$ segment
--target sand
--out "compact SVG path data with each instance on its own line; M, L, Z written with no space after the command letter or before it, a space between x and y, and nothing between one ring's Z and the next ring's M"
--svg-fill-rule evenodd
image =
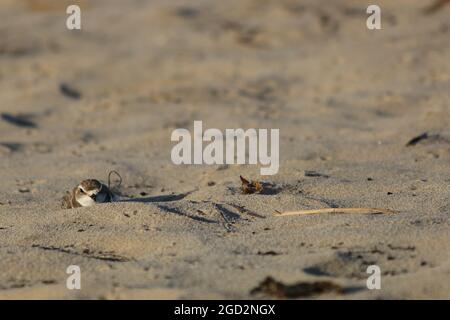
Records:
M450 299L450 106L450 5L429 16L422 13L431 0L377 1L382 8L383 30L369 31L366 27L365 1L292 1L288 0L172 1L102 0L82 2L82 32L65 29L65 5L76 1L5 1L0 1L0 113L28 120L19 124L0 118L0 299L255 299L272 297L249 293L268 276L286 284L327 280L344 288L343 292L332 292L311 296L320 299ZM202 120L206 128L280 128L280 170L276 176L260 176L260 165L197 166L175 166L171 161L171 132L178 127L192 129L194 120ZM117 170L123 177L121 192L125 201L71 210L60 210L60 198L85 178L96 178L106 182L108 171ZM273 212L332 207L374 207L399 211L395 214L377 215L355 214L320 214L301 216L273 216ZM265 194L241 194L239 175L266 183ZM81 269L81 290L66 289L66 267L77 264ZM381 290L366 289L367 267L374 264L381 268ZM408 140L428 131L429 137L407 147ZM81 95L61 94L61 83Z

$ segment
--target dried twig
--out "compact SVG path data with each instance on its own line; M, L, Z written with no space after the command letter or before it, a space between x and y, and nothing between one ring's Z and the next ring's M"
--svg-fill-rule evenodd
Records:
M413 138L405 145L407 146L413 146L417 144L421 141L429 138L428 132L427 132L420 134L420 135Z
M277 212L273 214L276 216L283 216L300 215L319 214L323 213L328 214L393 214L398 212L391 210L387 209L367 208L323 208L321 209L310 209L294 211L282 212Z
M429 142L442 142L446 143L449 142L449 139L438 134L437 133L431 134L427 132L425 132L411 139L406 145L406 147L414 146L422 142L423 141L429 140Z
M121 176L117 171L113 170L109 172L108 177L108 188L111 189L111 176L112 174L116 174L118 176L119 180L118 184L117 184L116 188L119 188L121 186L122 182L122 178Z

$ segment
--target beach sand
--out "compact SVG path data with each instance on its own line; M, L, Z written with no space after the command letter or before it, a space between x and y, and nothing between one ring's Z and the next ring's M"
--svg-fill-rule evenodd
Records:
M428 16L422 11L431 1L407 0L378 2L382 9L382 31L366 29L366 1L298 1L282 0L178 1L99 0L82 2L82 31L67 31L65 6L78 1L4 1L0 2L0 114L0 230L0 299L243 299L274 298L269 293L251 293L267 276L288 285L302 282L329 281L344 289L339 292L328 292L310 297L338 299L391 299L450 298L450 62L450 5ZM192 130L194 120L202 120L205 128L280 128L280 171L274 176L261 176L259 165L174 165L171 160L171 132L178 127ZM60 198L85 178L96 178L106 182L109 170L117 170L123 178L121 189L124 201L70 210L60 209ZM377 215L351 214L326 214L278 217L273 212L331 207L371 207L397 210L397 214ZM264 182L265 194L242 194L239 176ZM66 289L67 266L78 265L81 270L81 290ZM381 271L381 290L367 290L367 266L378 265ZM428 137L406 147L408 141L426 132ZM61 84L69 89L63 94Z

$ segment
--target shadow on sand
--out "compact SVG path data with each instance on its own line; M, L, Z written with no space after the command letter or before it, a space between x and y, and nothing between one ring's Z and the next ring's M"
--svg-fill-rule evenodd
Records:
M154 196L141 198L134 198L121 200L118 202L129 202L146 203L150 203L171 202L178 201L183 199L187 196L196 191L197 190L193 190L188 192L179 194L165 195ZM177 208L173 208L166 205L159 204L157 205L159 209L165 212L180 215L201 222L212 223L216 223L218 222L207 218L192 215L181 210Z
M179 194L163 195L153 196L141 198L137 198L123 199L118 202L129 202L148 203L165 202L169 202L178 201L183 199L187 196L191 194L197 190L193 190L188 192Z

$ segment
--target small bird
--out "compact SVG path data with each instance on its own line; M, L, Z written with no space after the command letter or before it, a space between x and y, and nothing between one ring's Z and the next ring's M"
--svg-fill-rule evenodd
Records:
M77 187L72 190L72 192L68 192L63 198L62 207L68 209L82 207L89 207L94 205L97 203L104 203L117 201L117 198L111 191L108 187L97 180L93 179L88 179L81 182Z

